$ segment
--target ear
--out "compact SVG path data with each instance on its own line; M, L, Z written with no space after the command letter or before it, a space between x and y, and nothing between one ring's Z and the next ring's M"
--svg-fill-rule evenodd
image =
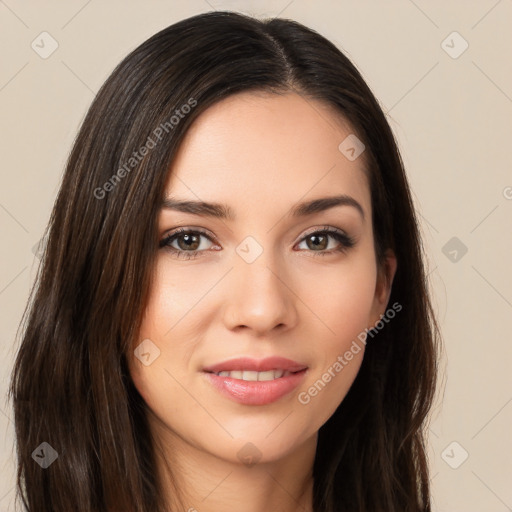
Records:
M391 292L393 280L396 272L397 264L397 260L394 251L388 248L385 252L384 260L381 265L378 266L377 279L374 298L369 319L370 321L368 328L374 327L377 322L381 319L381 315L384 315L388 304Z

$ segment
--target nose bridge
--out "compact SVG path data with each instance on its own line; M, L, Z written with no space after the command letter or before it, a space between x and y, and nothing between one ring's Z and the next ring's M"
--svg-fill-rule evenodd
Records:
M290 326L295 320L295 309L292 292L283 271L282 261L271 247L264 248L254 240L249 237L237 247L236 263L230 278L230 292L226 312L226 322L230 328L242 325L260 332L268 331L281 324Z

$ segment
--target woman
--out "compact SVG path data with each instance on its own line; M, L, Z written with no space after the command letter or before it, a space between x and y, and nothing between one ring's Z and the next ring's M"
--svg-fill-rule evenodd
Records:
M227 11L190 17L163 30L138 47L120 63L95 97L75 142L49 224L44 257L23 322L23 337L9 389L14 403L18 459L18 489L27 510L34 511L293 511L431 511L424 428L434 394L438 329L427 292L418 225L399 152L382 110L358 71L332 43L298 23L281 19L261 21Z

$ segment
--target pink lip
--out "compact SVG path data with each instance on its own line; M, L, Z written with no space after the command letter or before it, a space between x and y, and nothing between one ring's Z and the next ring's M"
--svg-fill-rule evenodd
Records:
M222 377L212 373L204 372L205 376L212 385L223 394L236 402L247 405L265 405L274 402L293 391L301 382L307 372L307 368L290 375L269 381L245 381L228 377Z
M263 371L276 370L281 369L296 372L306 369L308 366L286 358L275 356L259 360L245 357L230 360L219 363L203 368L203 371L208 372L217 373L223 371L239 371L243 370L263 372Z
M203 368L204 375L214 387L227 397L239 403L247 405L265 405L273 402L288 394L300 384L307 371L307 365L282 357L274 356L259 360L245 357L229 360ZM283 370L295 373L270 381L245 381L228 377L222 377L215 374L222 371L242 371L242 370L262 372L273 370Z

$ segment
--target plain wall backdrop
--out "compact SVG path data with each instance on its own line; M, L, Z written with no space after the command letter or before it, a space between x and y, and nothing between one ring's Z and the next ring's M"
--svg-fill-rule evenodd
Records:
M299 21L333 41L356 65L383 106L400 146L421 220L432 291L444 338L443 381L430 429L430 448L435 512L500 512L512 509L512 376L512 336L510 330L512 315L512 156L510 138L512 134L512 0L449 1L405 0L379 1L289 0L237 1L219 0L163 1L79 0L31 2L0 0L0 33L1 183L0 202L1 250L0 283L0 383L3 399L0 404L0 512L13 511L15 470L12 410L5 398L17 346L16 332L39 262L36 248L48 219L74 137L97 90L121 59L154 33L183 18L211 10L233 10L261 17L284 17Z

